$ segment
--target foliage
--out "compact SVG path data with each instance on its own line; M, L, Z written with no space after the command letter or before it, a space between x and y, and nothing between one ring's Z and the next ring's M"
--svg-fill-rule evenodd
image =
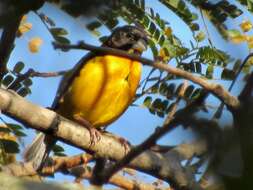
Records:
M242 10L237 4L239 4L246 8L251 14L253 11L253 3L249 0L238 0L235 2L229 2L225 0L215 1L200 0L196 1L190 0L160 0L156 2L168 11L168 14L175 14L185 25L181 30L189 30L192 35L192 40L187 44L173 30L174 26L168 18L163 18L159 13L159 8L146 6L147 1L143 0L79 1L72 2L65 0L48 0L49 3L54 3L64 11L74 17L90 16L86 28L102 42L108 37L99 31L104 27L111 31L124 23L135 25L144 28L149 38L148 44L151 51L153 59L160 61L164 64L169 64L181 69L206 80L226 80L230 82L236 79L242 61L233 57L223 50L216 47L212 40L207 23L211 23L218 30L217 34L225 40L233 45L241 43L246 43L250 51L253 47L252 24L250 19L244 20L240 23L238 28L230 28L229 21L235 22L246 10ZM168 115L175 104L178 98L182 98L187 106L199 97L203 91L203 89L192 83L186 89L183 97L179 97L179 92L182 85L181 78L159 71L155 69L151 69L140 85L134 104L148 109L151 114L163 118ZM15 154L19 152L22 138L27 135L23 127L18 124L2 122L5 124L0 126L0 164L7 164L15 161ZM33 83L31 72L26 68L26 64L21 60L16 63L12 69L7 69L1 81L2 87L13 90L23 97L31 94L31 87ZM49 32L54 42L58 42L64 44L70 44L69 33L66 29L62 27L46 14L49 14L38 10L33 12L41 21ZM17 10L21 4L14 8L12 2L4 1L0 3L0 28L5 27L7 22L2 21L9 16L15 15L13 9ZM21 20L16 35L16 37L22 40L29 31L33 30L34 24L27 21L25 15ZM43 41L42 37L36 37L29 40L28 44L31 52L38 54ZM53 149L55 156L65 156L64 150L61 146L57 145ZM249 74L252 64L252 59L244 66L243 71L246 76ZM8 8L13 10L9 12L1 10ZM208 111L207 107L203 107L201 111ZM204 27L200 26L204 23Z

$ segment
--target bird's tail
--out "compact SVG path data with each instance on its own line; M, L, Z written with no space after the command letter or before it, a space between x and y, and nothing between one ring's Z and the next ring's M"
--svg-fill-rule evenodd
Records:
M53 137L49 135L45 135L45 134L40 132L35 138L32 143L26 150L24 154L24 158L25 162L31 162L33 165L34 169L38 170L42 168L45 163L48 157L50 152L54 145L55 145L56 141Z

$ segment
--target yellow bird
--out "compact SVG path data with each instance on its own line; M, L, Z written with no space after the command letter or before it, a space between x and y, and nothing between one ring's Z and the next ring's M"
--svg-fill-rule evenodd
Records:
M56 97L51 108L61 115L71 120L73 120L81 124L89 123L91 127L90 131L106 126L116 120L128 107L134 99L141 76L141 72L142 68L141 63L130 59L112 55L99 54L91 52L86 56L82 58L72 70L65 75L59 87ZM102 46L114 48L137 54L141 54L146 48L147 44L147 36L142 28L127 25L122 27L116 28L108 39ZM40 133L26 151L24 157L27 162L31 161L36 169L40 168L45 160L48 156L57 139L55 139L51 136Z
M133 99L135 95L141 75L141 63L124 58L111 55L105 55L103 56L97 56L89 60L80 71L80 75L76 77L66 93L63 97L59 104L58 113L67 118L74 120L78 120L78 118L83 118L89 122L94 127L106 126L118 118L127 108Z

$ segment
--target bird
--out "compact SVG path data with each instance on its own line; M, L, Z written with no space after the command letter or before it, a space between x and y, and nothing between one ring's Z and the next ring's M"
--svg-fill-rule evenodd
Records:
M91 139L97 138L97 131L107 126L119 118L126 110L135 98L136 92L141 78L142 66L140 62L123 57L104 53L90 52L81 59L70 71L66 73L59 85L55 98L51 107L51 109L66 118L89 128ZM126 25L114 29L112 33L102 45L102 47L108 47L121 50L138 55L140 55L147 49L148 41L147 34L144 29L138 26ZM24 157L24 162L31 162L35 170L40 170L43 166L57 140L51 135L40 132L35 138L31 145L25 150Z

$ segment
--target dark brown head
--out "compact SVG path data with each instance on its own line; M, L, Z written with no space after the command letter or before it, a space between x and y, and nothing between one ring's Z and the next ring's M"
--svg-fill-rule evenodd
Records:
M147 36L146 32L142 29L138 27L127 25L125 26L116 28L108 39L104 44L104 46L115 48L127 51L132 50L136 53L138 53L140 54L147 49Z

